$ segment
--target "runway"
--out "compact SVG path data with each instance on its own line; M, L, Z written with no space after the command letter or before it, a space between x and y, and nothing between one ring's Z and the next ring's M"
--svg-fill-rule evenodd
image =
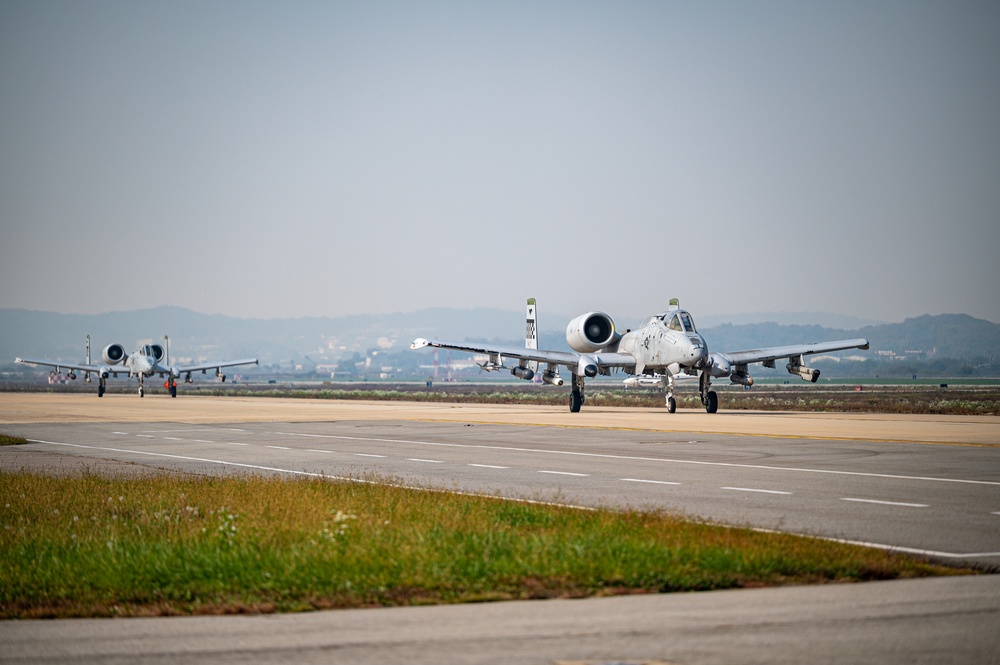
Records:
M924 555L938 560L1000 566L1000 425L995 418L892 417L827 414L664 412L638 409L597 409L574 415L553 407L341 402L314 400L122 397L112 399L83 395L0 395L0 431L27 437L31 444L0 448L0 468L65 472L87 467L115 472L166 469L202 474L229 473L305 474L356 480L373 474L407 485L585 506L662 508L713 521L851 541ZM935 661L984 662L1000 658L997 618L1000 613L1000 579L989 575L968 581L935 580L944 587L972 585L985 600L962 619L934 618L950 632L957 660L939 652ZM887 586L906 597L908 609L885 620L876 644L899 638L902 658L878 662L920 662L923 652L901 646L921 623L915 616L938 611L925 582L894 582ZM819 611L813 630L853 619L852 604L877 603L873 585L857 585L842 610ZM730 654L694 649L688 662L729 662L747 646L739 640ZM786 644L762 651L762 662L802 662ZM989 623L993 628L958 641L963 623ZM821 603L829 588L802 589L803 604ZM443 658L411 662L510 662L501 658ZM767 595L741 590L733 603L753 602ZM663 597L663 605L681 613L685 597ZM830 662L851 661L831 643ZM644 659L669 659L670 653L644 650ZM581 607L594 607L595 630L600 630L600 601ZM650 627L653 643L672 634ZM557 662L554 654L545 658L518 662ZM405 613L384 613L390 623ZM616 650L618 661L634 655Z
M96 398L86 395L0 394L0 426L34 443L0 451L1 468L157 468L202 473L276 473L358 478L372 474L409 485L585 506L659 508L717 522L833 538L926 555L941 560L1000 566L1000 422L997 418L897 417L837 414L677 413L646 409L595 409L589 414L571 414L553 407L431 404L252 398ZM67 423L84 413L88 420Z

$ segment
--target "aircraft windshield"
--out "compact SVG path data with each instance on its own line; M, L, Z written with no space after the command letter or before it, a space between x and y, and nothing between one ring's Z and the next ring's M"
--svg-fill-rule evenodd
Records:
M696 330L693 320L688 312L684 311L679 311L672 316L668 324L668 328L680 332L689 332L694 333Z
M147 345L145 345L142 350L143 354L147 356L154 356L151 346Z

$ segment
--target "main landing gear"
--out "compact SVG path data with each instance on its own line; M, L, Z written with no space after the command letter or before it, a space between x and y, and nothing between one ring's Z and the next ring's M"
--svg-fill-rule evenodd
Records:
M711 378L708 371L702 371L700 378L700 390L701 400L706 409L706 413L716 413L718 409L718 397L715 391L710 390Z
M707 413L716 413L718 409L718 397L716 392L710 389L711 383L711 379L710 374L706 371L702 371L700 375L700 395L702 403L705 407ZM672 374L666 373L662 378L666 395L666 408L669 413L676 413L676 400L674 394L674 378Z
M572 389L570 397L570 412L575 413L580 411L585 400L584 393L584 377L573 374L572 377Z
M98 396L99 398L104 396L106 389L106 379L102 377L100 379L99 377Z

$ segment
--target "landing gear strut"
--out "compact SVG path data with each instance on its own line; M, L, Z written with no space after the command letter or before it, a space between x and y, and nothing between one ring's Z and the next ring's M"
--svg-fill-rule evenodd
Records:
M710 390L711 378L708 371L702 371L700 378L700 388L701 400L706 409L706 413L716 413L718 409L718 397L715 391Z
M570 412L575 413L580 411L585 400L584 395L584 378L573 373L572 378L572 391L570 397Z
M668 411L671 414L676 412L676 400L674 396L674 376L668 372L663 375L662 380L665 389L666 395L665 403Z

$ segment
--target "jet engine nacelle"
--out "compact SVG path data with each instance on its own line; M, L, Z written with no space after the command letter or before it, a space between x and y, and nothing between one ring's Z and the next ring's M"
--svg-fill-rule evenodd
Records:
M157 344L152 344L151 349L156 360L159 361L163 359L165 354L164 349L161 345Z
M110 365L114 365L122 363L127 355L124 347L120 344L110 344L103 349L102 354L104 362Z
M799 376L804 380L816 383L820 375L820 371L817 369L809 368L799 364L789 363L786 368L790 374L795 374Z
M610 316L602 312L588 312L575 318L567 324L566 335L567 342L572 349L581 353L591 353L599 351L621 340L621 335L616 332L614 323Z

